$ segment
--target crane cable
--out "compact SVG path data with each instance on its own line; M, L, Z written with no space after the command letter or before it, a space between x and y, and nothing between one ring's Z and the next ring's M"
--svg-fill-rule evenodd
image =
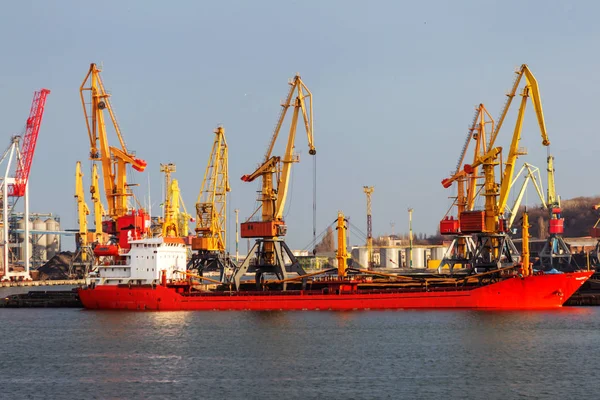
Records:
M313 241L316 245L316 220L317 200L317 187L316 182L317 174L317 170L316 155L314 155L313 158Z

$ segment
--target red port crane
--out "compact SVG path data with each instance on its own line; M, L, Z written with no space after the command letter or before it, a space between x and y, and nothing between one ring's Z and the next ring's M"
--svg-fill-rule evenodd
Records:
M47 89L43 89L35 92L29 116L26 123L26 130L23 138L21 150L21 156L16 169L15 179L15 183L10 185L8 193L9 196L20 197L24 196L26 186L31 168L37 140L43 116L47 96L51 91Z

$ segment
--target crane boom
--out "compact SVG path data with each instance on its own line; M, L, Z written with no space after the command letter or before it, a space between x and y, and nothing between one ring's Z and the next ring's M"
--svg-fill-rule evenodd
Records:
M147 164L144 160L136 158L127 148L110 102L110 95L106 92L100 74L101 70L93 62L80 88L80 95L90 142L90 159L101 163L105 195L108 205L108 214L113 220L125 215L128 211L127 198L132 195L126 181L126 167L129 163L138 171L143 172ZM109 146L104 115L104 110L108 110L109 116L120 144L120 149ZM86 90L90 92L91 101L87 102L84 94Z
M548 181L547 202L548 207L552 207L555 206L560 207L560 200L556 193L555 181L554 158L551 154L547 158L547 177Z
M313 116L312 95L298 74L288 82L291 87L286 99L281 105L282 109L263 162L252 174L241 176L243 181L250 182L258 177L262 177L262 188L260 198L262 213L262 223L251 222L247 221L241 225L242 237L273 237L284 236L286 231L283 219L284 209L287 197L290 175L292 164L299 161L299 157L294 153L297 123L301 112L308 140L309 155L316 155L313 136ZM294 108L284 155L280 157L273 156L272 153L288 109L292 106ZM276 186L273 178L276 174Z
M192 240L192 249L195 250L224 253L226 249L226 230L227 194L230 190L228 174L228 146L226 141L224 128L220 125L214 132L214 141L196 204L196 229L197 237Z
M522 99L508 156L500 190L500 196L498 202L498 215L503 215L506 206L514 172L516 160L519 155L523 154L518 147L521 136L523 120L526 106L527 99L531 97L533 106L535 111L542 140L543 146L549 146L550 142L548 138L543 112L540 93L537 81L527 66L524 63L522 70L526 77L526 85L523 90L522 95Z
M51 91L47 89L42 89L33 93L34 95L29 116L26 123L25 133L23 138L21 151L15 174L15 183L9 185L8 196L21 197L25 195L25 189L30 172L38 136L45 108L46 98Z
M515 72L516 76L511 90L507 95L508 98L495 127L490 137L488 148L494 146L497 136L502 126L513 99L517 92L518 86L524 74L526 78L527 85L531 87L532 100L544 142L543 141L544 146L548 146L550 143L547 136L541 101L541 98L536 78L526 64L522 64L520 68Z

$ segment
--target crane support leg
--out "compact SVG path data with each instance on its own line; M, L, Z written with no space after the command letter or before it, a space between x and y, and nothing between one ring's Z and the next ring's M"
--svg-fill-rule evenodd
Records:
M187 265L187 270L191 270L195 269L198 271L198 275L203 276L203 272L219 271L219 281L223 283L228 283L229 279L227 272L235 269L235 264L229 256L217 251L199 251L193 254Z
M234 272L231 280L235 283L236 289L239 290L241 279L246 272L256 272L256 283L259 284L261 279L264 274L274 274L278 279L283 280L293 277L294 273L301 276L306 274L296 258L283 240L275 239L257 239L254 245L244 261L238 267ZM290 261L289 265L284 262L286 254ZM272 249L274 254L268 254L265 249ZM283 284L283 290L287 290L285 281ZM266 261L271 259L275 261L273 263Z
M541 264L544 270L551 270L552 268L564 272L571 272L579 269L578 265L572 257L572 254L569 247L565 242L562 236L556 235L550 235L547 240L543 248L539 254Z

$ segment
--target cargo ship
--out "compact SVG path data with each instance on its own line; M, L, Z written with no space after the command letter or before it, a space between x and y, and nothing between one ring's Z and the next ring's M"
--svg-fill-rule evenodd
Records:
M282 281L260 282L246 281L236 291L233 286L195 275L186 270L186 249L184 241L178 238L148 238L130 241L131 248L120 257L121 261L99 265L96 272L88 277L88 284L79 288L78 293L83 305L86 309L158 311L205 310L358 310L405 309L548 309L561 307L590 277L594 271L585 271L551 274L538 272L524 278L517 267L458 277L419 277L389 276L378 278L376 273L365 272L340 278L334 275L317 276L310 274L286 280L286 290L282 290ZM213 285L199 284L197 280L213 282Z

